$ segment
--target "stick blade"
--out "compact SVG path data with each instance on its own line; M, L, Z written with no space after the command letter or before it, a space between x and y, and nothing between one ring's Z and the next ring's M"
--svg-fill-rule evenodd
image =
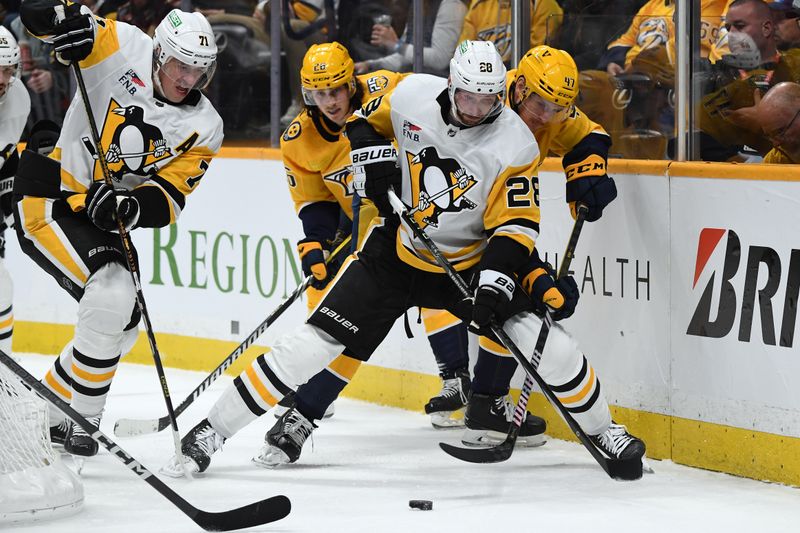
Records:
M278 495L232 510L221 512L209 512L200 510L191 518L206 531L229 531L252 527L277 521L286 517L291 512L291 502L285 495Z
M113 432L117 437L131 437L160 432L165 426L162 427L159 420L155 419L142 420L132 419L127 419L123 418L116 421Z
M490 463L496 463L506 461L512 455L514 447L514 442L509 443L507 440L496 446L488 448L467 448L455 446L445 443L440 442L439 445L444 452L462 461L481 464Z

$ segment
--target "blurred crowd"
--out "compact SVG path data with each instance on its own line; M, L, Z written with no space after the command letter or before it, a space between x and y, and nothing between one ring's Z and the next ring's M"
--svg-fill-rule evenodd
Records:
M701 0L700 56L694 59L694 87L700 89L691 108L695 118L697 158L708 161L772 162L787 163L800 162L800 29L800 0ZM611 157L667 160L674 157L675 117L675 0L530 0L530 47L544 43L571 53L580 71L578 106L613 137ZM224 119L226 140L269 138L270 86L270 3L276 0L87 0L83 2L100 15L131 23L152 34L154 27L173 6L204 12L214 30L219 50L217 74L206 92ZM303 107L299 71L304 53L312 44L337 40L345 45L356 62L356 73L367 73L381 68L404 73L413 70L414 47L413 4L410 0L281 0L281 125L285 128ZM446 77L454 48L463 39L492 40L511 69L511 3L507 0L422 0L422 71ZM2 23L17 36L23 55L22 77L32 97L31 124L42 117L60 121L74 92L68 71L54 60L48 46L27 35L18 18L19 1L2 0Z

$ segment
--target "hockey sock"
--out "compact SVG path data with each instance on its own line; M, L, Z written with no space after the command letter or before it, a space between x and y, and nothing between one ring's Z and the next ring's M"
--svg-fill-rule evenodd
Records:
M59 356L55 361L42 380L43 384L65 402L70 403L72 396L72 383L71 374L65 369L71 369L72 365L72 357L73 343L69 342L65 347ZM52 405L48 403L49 417L49 422L51 426L58 425L65 417L62 412Z
M468 331L467 326L452 315L444 311L423 309L422 315L429 342L435 357L442 379L451 379L455 377L456 371L469 366L468 345Z
M14 317L13 316L13 307L10 305L0 312L0 350L9 355L11 355L12 347L12 338Z
M314 376L306 383L300 386L296 392L296 405L301 414L310 420L318 420L322 419L327 409L336 399L352 378L360 366L361 361L342 354L332 361L328 367Z
M603 432L611 422L611 415L605 397L601 391L601 387L594 370L588 362L584 355L578 370L574 372L571 378L558 384L548 383L555 394L585 432L590 435L595 435Z
M472 392L487 395L506 395L509 390L509 385L517 366L516 360L500 345L484 337L480 337L479 342L478 358L475 366L472 387Z
M72 395L71 406L78 412L87 416L93 416L99 414L103 410L108 392L119 362L119 356L108 359L93 358L86 355L73 348L73 352L71 372L72 380Z

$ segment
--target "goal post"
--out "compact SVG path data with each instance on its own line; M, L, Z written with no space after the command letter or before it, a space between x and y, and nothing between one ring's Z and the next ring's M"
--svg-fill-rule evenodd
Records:
M63 464L58 454L53 449L49 439L49 417L46 403L26 388L5 365L0 364L0 524L41 520L65 516L79 511L83 503L83 487L79 478Z

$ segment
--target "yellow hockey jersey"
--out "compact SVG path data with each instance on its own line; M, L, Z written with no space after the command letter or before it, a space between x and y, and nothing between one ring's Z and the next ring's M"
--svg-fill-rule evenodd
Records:
M352 204L352 171L350 165L350 145L342 130L320 116L313 117L303 110L284 132L280 140L281 151L291 195L297 214L306 206L318 202L337 202L349 217L353 219ZM393 89L405 75L384 70L380 70L369 74L357 76L357 82L362 86L365 102Z
M493 42L505 62L511 60L511 2L507 0L472 0L464 20L464 24L458 42L466 40L484 40ZM531 24L530 47L545 44L547 38L553 36L561 26L563 12L556 0L536 0L531 2Z
M153 68L153 40L136 27L120 22L96 17L97 33L92 52L80 65L89 96L89 102L99 134L112 180L118 188L129 190L142 187L154 187L166 201L149 204L141 209L165 209L157 218L172 223L178 218L188 195L195 189L221 145L223 138L222 120L208 99L197 91L192 91L181 105L173 105L154 95L152 76ZM92 138L83 101L78 94L72 101L65 117L60 137L51 157L61 161L61 189L74 211L84 209L86 192L93 181L103 180L103 176Z
M396 141L402 177L401 198L415 219L459 271L477 264L487 245L487 236L504 236L514 240L532 252L539 229L538 181L535 175L539 153L536 140L522 120L507 106L492 120L477 126L463 129L450 125L445 119L450 108L446 79L424 74L412 74L401 81L391 93L374 99L363 106L351 119L363 118L383 137ZM397 252L400 259L418 269L434 272L443 271L406 225L400 225L397 235Z
M673 19L675 11L675 2L671 0L650 0L638 11L627 31L621 36L610 44L608 48L619 46L631 47L626 54L624 67L628 67L634 59L642 50L658 46L666 46L670 64L674 64L675 56L675 28ZM719 37L720 28L724 26L722 16L730 0L701 0L701 20L700 39L701 53L702 57L708 57Z

